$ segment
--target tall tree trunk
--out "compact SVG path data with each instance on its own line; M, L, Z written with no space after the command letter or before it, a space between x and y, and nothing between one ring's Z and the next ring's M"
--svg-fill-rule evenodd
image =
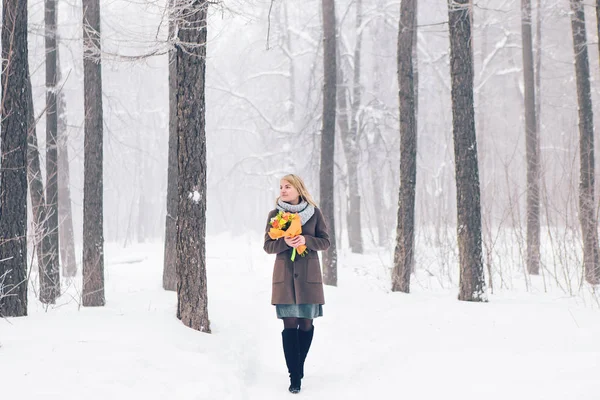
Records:
M58 288L57 296L60 291L59 257L58 206L57 163L57 100L56 93L57 77L56 73L57 65L56 49L57 51L56 30L57 23L56 12L57 0L45 0L45 42L46 58L45 62L46 76L46 195L47 221L48 230L44 233L49 236L49 256L52 261L52 273L49 277L52 285ZM54 297L49 300L54 301Z
M535 76L535 81L536 117L536 124L538 131L538 154L540 157L538 160L540 163L540 169L539 173L540 177L540 182L543 172L541 165L541 162L540 140L539 141L541 126L541 87L541 70L542 48L542 5L541 0L537 0L536 13L537 24L536 25L535 48L535 66L534 70Z
M186 326L204 332L210 333L210 326L207 303L206 259L205 248L207 184L205 117L205 88L207 21L208 0L196 0L192 2L185 0L179 0L180 13L178 18L177 77L178 188L176 263L178 282L177 288L178 302L177 315Z
M591 95L589 67L584 8L581 0L570 0L572 32L575 58L575 68L577 87L577 93L579 109L580 153L580 175L579 194L580 222L583 236L585 277L590 284L597 284L600 280L600 266L598 237L594 203L595 164L594 157L594 137L593 114Z
M350 248L353 253L363 253L363 247L361 221L361 201L358 174L359 151L358 144L358 131L359 127L357 119L361 101L360 71L362 36L362 0L356 0L356 28L357 35L354 53L352 96L349 96L350 88L349 79L345 78L341 61L337 65L337 86L336 93L338 109L338 123L340 130L342 144L347 166L348 190L346 195L348 204L346 218L348 239ZM336 48L337 60L341 60L340 49Z
M539 171L538 136L535 96L535 83L533 49L531 6L531 0L521 0L521 9L522 44L523 62L526 138L527 184L527 251L526 260L528 272L533 275L539 275L540 251L540 198L539 194L540 186Z
M320 171L320 205L328 226L331 245L323 257L323 266L324 283L328 285L337 286L337 254L335 230L334 183L335 126L336 114L336 34L335 5L334 0L322 0L324 47L323 53L324 61L323 117L322 122Z
M413 74L414 100L414 127L415 135L419 136L418 135L418 119L419 111L418 113L419 99L419 81L418 58L418 2L415 3L414 18L414 23L412 52Z
M400 177L399 200L397 219L397 233L392 280L392 290L408 293L410 289L410 275L413 269L414 257L414 228L417 142L415 106L415 92L413 76L413 49L416 26L415 25L416 0L403 0L401 4L397 51L397 56L399 91L400 141Z
M468 0L457 0L448 3L450 38L454 149L457 198L457 229L460 269L460 285L459 300L470 301L486 301L485 286L482 258L480 191L473 97L473 61L471 19L471 8Z
M597 37L600 38L600 0L596 0L596 7L597 27ZM599 52L600 54L600 40L598 40L598 44ZM542 0L538 0L538 4L540 4ZM541 19L542 18L538 19L541 20Z
M387 215L385 210L384 197L384 191L385 181L383 171L384 161L381 155L382 145L381 126L384 121L380 118L375 118L372 125L372 140L369 144L368 148L371 185L373 192L373 202L377 224L378 240L378 246L383 247L388 246L389 238ZM380 83L383 79L379 62L375 61L373 67L373 91L377 99L380 94ZM371 24L373 31L372 35L374 45L382 43L381 26L385 26L384 20L378 23ZM384 106L380 101L376 100L373 106L377 111L377 115L382 115L384 112ZM382 0L378 0L377 7L384 7L386 3Z
M0 203L0 231L2 235L0 243L0 316L9 317L26 316L27 311L27 159L28 107L27 103L28 61L27 32L27 0L3 0L1 36L2 68L0 75L2 95L0 111L1 128Z
M170 50L168 55L169 59L168 80L169 90L169 126L167 188L165 232L165 241L163 275L163 288L166 290L177 291L177 277L175 264L176 258L177 213L178 201L178 187L177 180L178 172L177 149L178 145L177 124L177 53L173 46ZM174 42L177 36L175 19L177 14L173 10L175 0L170 0L170 12L171 16L169 24L169 36Z
M57 108L58 116L57 131L58 153L58 214L60 223L59 230L60 255L63 277L74 277L77 272L72 213L70 187L70 178L69 163L66 102L64 92L60 89L57 93ZM57 57L57 82L62 82L62 77L60 65L59 50L57 45L56 55Z
M50 228L40 163L32 89L28 66L28 79L27 86L28 120L28 175L29 193L32 206L35 245L38 262L39 294L39 298L42 303L53 304L60 293L60 284L58 266L55 262L55 258L51 256L52 242L48 232Z
M100 22L100 13L99 0L83 0L84 77L84 110L85 116L84 165L83 244L83 306L101 306L105 305L104 286L103 187L103 118L102 95Z
M348 166L349 192L349 207L347 220L350 248L352 252L362 254L363 250L362 228L361 219L362 215L361 208L361 200L358 175L358 165L360 156L359 145L359 113L361 105L362 93L362 89L360 80L361 74L362 32L362 0L356 0L356 44L354 52L353 91L351 110L350 135L345 136L345 150Z

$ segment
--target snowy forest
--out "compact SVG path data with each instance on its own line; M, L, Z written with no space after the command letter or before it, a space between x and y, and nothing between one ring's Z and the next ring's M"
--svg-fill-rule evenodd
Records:
M600 4L580 0L3 0L1 33L0 222L0 373L9 397L73 399L90 390L89 398L266 399L288 395L279 324L270 301L274 257L262 250L268 213L276 207L282 176L292 173L302 177L327 222L331 246L320 254L325 297L324 318L319 318L301 392L312 399L390 397L403 393L413 398L507 399L596 399L600 392L597 374L600 363L600 302L599 185L596 181L600 92Z

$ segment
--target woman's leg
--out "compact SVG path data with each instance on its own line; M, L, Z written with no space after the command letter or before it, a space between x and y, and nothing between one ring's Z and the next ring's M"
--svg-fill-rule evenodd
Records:
M313 320L311 319L302 318L298 318L298 323L299 329L305 332L312 330L313 324Z
M290 382L289 391L293 393L299 393L301 384L300 377L300 357L298 327L298 318L283 318L284 324L284 329L282 332L282 344L290 378Z
M299 321L298 339L299 341L299 355L300 373L300 377L303 378L304 374L304 363L312 342L314 332L313 319L308 319L300 318Z
M298 328L299 320L298 318L292 317L285 317L287 318L283 318L284 328L285 329L296 329Z

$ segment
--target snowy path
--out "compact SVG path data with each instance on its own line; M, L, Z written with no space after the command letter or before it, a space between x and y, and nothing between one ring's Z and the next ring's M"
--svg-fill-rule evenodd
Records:
M0 374L2 398L39 399L275 399L288 398L286 372L281 347L280 326L269 303L271 258L258 251L223 259L229 240L214 237L209 244L209 306L213 335L201 334L184 327L174 316L176 296L161 289L162 250L158 243L125 250L109 246L107 250L107 306L101 309L78 309L76 300L63 296L61 304L45 312L32 296L29 317L0 321ZM556 300L547 295L494 295L490 304L472 304L456 302L454 292L420 293L408 295L386 293L381 283L355 272L356 266L340 270L340 288L326 288L325 318L316 321L315 339L307 363L301 399L457 399L598 400L600 396L600 310L574 305L570 299ZM77 298L75 287L68 291Z

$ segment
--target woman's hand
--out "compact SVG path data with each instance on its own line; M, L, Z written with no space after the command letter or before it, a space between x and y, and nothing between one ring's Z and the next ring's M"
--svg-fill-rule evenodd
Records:
M293 238L287 237L284 238L285 242L291 247L296 248L302 245L305 245L306 241L304 237L305 236L299 235L298 236L292 237Z

